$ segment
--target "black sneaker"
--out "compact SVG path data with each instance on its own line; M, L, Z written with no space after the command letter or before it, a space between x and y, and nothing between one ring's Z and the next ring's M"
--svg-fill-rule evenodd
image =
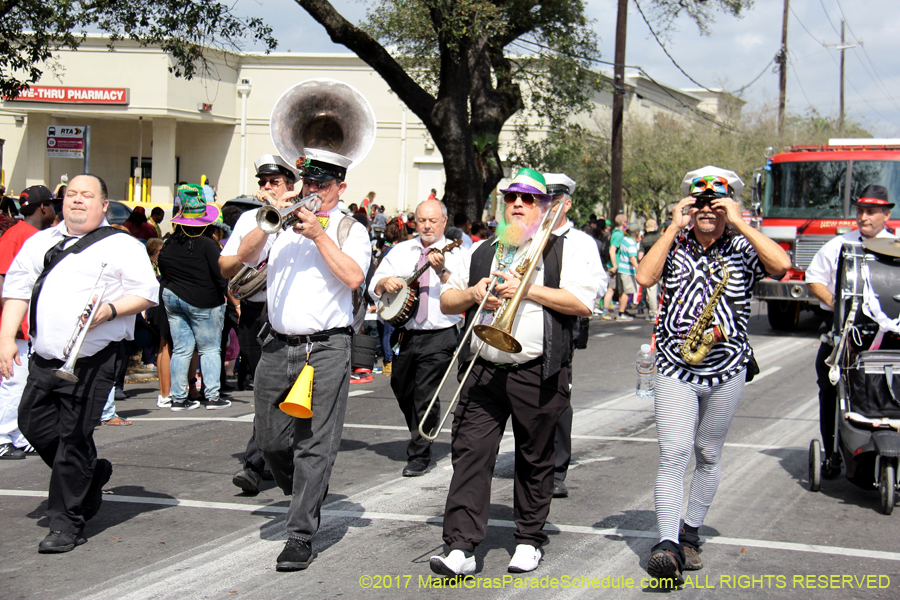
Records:
M87 521L92 519L96 515L100 508L102 501L102 489L109 481L113 471L111 463L105 459L98 459L95 467L94 474L89 487L87 495L82 506L84 519Z
M231 401L220 398L213 400L208 400L204 403L207 410L212 410L223 409L227 408L231 406Z
M426 461L422 459L415 459L410 461L402 471L402 476L407 477L416 477L426 474L429 468L430 461Z
M244 468L237 472L233 477L233 484L248 493L255 494L259 494L259 486L261 475L249 468Z
M193 400L187 399L182 401L172 401L170 408L173 411L184 411L196 409L200 406L200 402Z
M39 544L39 553L62 553L71 551L77 546L86 543L87 539L78 534L62 532L63 531L51 531Z
M552 496L554 498L568 498L568 492L567 487L563 481L561 480L554 479L554 482Z
M678 560L672 551L663 549L657 549L652 551L648 561L647 571L653 577L657 579L670 581L673 587L678 587L684 584L684 582Z
M11 443L0 444L0 460L21 460L26 458L26 453L24 450L17 448Z
M312 557L311 542L289 537L284 548L277 559L276 566L276 571L285 572L296 571L306 569L312 561Z

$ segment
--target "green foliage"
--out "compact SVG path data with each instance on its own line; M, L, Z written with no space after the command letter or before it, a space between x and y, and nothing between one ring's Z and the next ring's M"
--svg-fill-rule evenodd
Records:
M259 18L241 19L233 15L229 5L201 0L158 0L151 2L140 0L97 0L93 2L81 2L69 0L23 0L0 2L0 94L15 98L26 86L37 82L45 69L52 67L53 52L64 48L77 49L84 39L83 29L94 29L110 35L110 50L116 41L128 39L143 45L158 45L175 59L168 69L175 75L189 79L206 68L207 62L203 54L211 47L239 48L243 42L260 42L268 52L277 46L269 28Z
M773 106L743 115L734 131L705 122L686 122L659 115L653 122L626 120L623 163L623 193L627 215L666 221L669 204L681 198L680 183L687 172L706 165L714 165L734 171L748 184L755 169L765 164L764 151L770 145L778 152L791 145L826 144L829 138L838 137L838 120L814 114L787 116L784 136L779 138L776 133L776 112ZM579 182L572 200L577 222L583 222L590 213L606 216L610 194L609 180L610 166L608 137L608 127L598 124L592 132L576 126L553 131L547 139L524 143L514 162L548 172L564 172ZM855 121L845 119L844 136L863 138L873 136ZM749 193L742 200L749 203Z

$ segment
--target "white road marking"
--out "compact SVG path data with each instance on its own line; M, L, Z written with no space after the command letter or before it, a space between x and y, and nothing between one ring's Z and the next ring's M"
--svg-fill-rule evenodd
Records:
M702 540L709 544L814 553L862 558L900 561L900 553L854 548L752 539L747 538L710 537L701 536ZM138 504L235 511L242 512L272 514L285 514L289 508L282 506L255 506L237 503L195 501L172 498L155 498L107 494L103 496L104 501ZM321 515L333 518L411 522L442 524L443 518L439 516L378 512L323 509ZM544 530L588 535L655 539L659 536L656 531L629 530L623 529L548 523ZM0 496L44 498L48 492L29 490L0 490ZM489 519L488 526L512 529L517 528L513 521Z
M372 393L375 391L373 390L354 390L349 392L349 397L353 397Z
M640 326L629 326L623 328L623 331L629 331L642 329L642 327Z
M752 381L745 385L751 385L758 382L763 379L781 370L781 367L775 367L761 371L759 374L758 373Z
M568 468L569 471L577 467L589 464L591 463L611 461L616 459L616 457L601 457L597 458L594 458L576 461L571 462Z
M615 334L610 332L604 332L606 333L601 333L593 335L592 337L598 338L602 338L612 336Z

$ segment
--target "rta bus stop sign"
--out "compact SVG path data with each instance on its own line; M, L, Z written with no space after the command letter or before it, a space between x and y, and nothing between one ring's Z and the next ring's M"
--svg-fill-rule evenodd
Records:
M84 159L84 139L85 127L81 126L65 126L55 125L47 127L47 152L46 156L52 158L71 158Z

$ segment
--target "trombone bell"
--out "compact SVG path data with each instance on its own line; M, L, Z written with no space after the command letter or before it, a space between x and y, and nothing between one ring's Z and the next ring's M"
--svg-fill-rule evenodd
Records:
M507 353L515 354L522 351L522 346L509 332L511 329L511 322L507 328L506 323L499 323L488 325L484 324L476 325L473 332L481 339L491 346ZM503 321L502 316L497 321ZM515 318L515 312L511 317Z

